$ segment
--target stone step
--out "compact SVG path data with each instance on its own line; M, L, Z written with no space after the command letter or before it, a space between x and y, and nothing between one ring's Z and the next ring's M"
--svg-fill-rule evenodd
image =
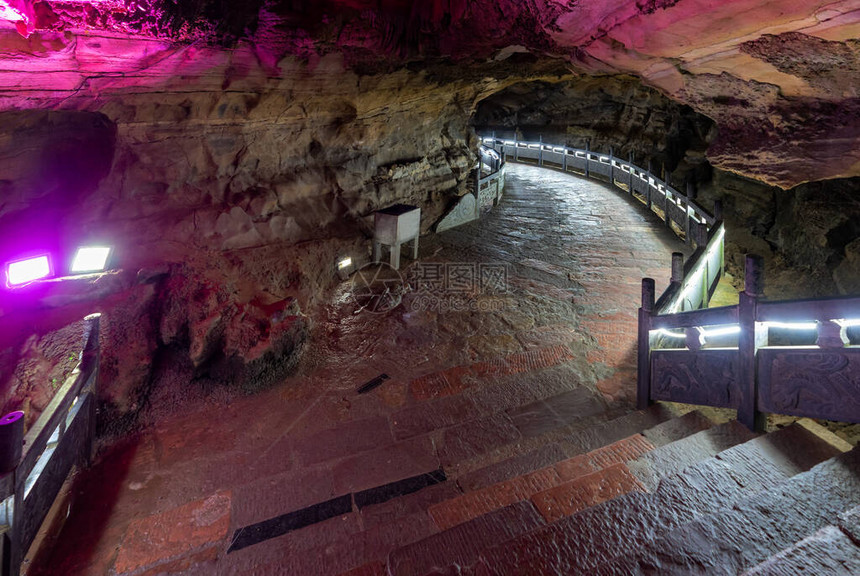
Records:
M481 489L553 465L562 460L585 453L646 430L643 434L654 446L661 446L666 443L708 428L713 424L698 412L693 412L676 419L668 410L660 405L655 405L644 411L633 412L609 421L598 422L584 428L564 430L562 435L556 436L555 440L523 454L500 460L480 468L464 473L446 470L465 492Z
M561 490L567 490L566 484L581 477L593 474L611 466L631 460L654 448L642 435L637 434L585 454L561 461L549 466L488 486L471 491L452 499L436 504L429 509L429 513L440 529L444 530L517 502L530 499L541 511L543 516L549 519L550 515L543 510L553 506L556 499L563 498ZM577 491L572 485L569 490ZM631 476L631 481L639 485Z
M733 421L718 425L664 445L644 455L636 461L629 464L630 470L650 492L656 488L661 478L681 471L685 468L715 455L734 446L745 442L757 436L739 422Z
M567 486L562 485L612 465L636 459L655 447L642 434L635 434L607 445L597 444L602 441L612 441L625 432L638 431L643 424L656 423L644 433L658 442L669 442L708 428L712 423L698 412L691 412L679 418L663 420L669 413L664 409L654 407L648 410L632 413L570 437L568 451L581 450L587 447L592 451L569 458L564 458L565 451L557 443L547 449L530 453L533 458L519 457L498 463L484 474L471 476L472 484L464 483L458 478L458 484L467 484L463 496L434 505L429 512L440 529L444 530L518 501L531 499L549 521L574 512L583 487L575 483ZM495 476L508 476L502 481L482 486L475 479L491 478ZM630 483L625 483L625 492L635 487Z
M474 562L480 549L468 547L468 554L456 550L451 552L450 541L460 541L465 536L475 541L476 536L470 536L473 530L481 530L483 519L506 513L529 505L528 497L543 519L553 521L563 516L594 506L623 494L644 489L623 464L655 448L639 433L630 437L562 461L551 466L458 496L430 507L430 513L443 532L392 553L390 557L389 572L394 575L424 574L434 571L441 571L452 564L462 567ZM659 423L651 436L666 441L672 438L696 433L711 422L698 414L689 414L675 422L665 421ZM524 534L547 524L541 522L533 527L518 525L518 532ZM631 425L643 422L641 415L621 421ZM586 437L581 445L593 442L599 437L592 434ZM617 425L611 429L615 435L625 428ZM492 544L502 541L498 535L493 535ZM660 410L654 410L651 417L660 418ZM548 490L540 490L547 486L553 486Z
M426 510L432 504L453 496L456 487L453 483L442 483L382 503L364 507L357 511L277 537L223 556L220 562L221 574L337 574L359 569L372 570L380 564L384 565L390 552L396 549L426 538L439 532Z
M545 521L529 501L516 503L393 551L388 558L388 573L392 576L423 576L435 570L443 570L451 564L462 566L473 564L477 559L480 552L498 542L506 541L545 525Z
M860 574L860 548L848 536L835 526L825 526L821 530L773 556L755 567L743 573L743 576L794 576L798 574L813 574L817 576L839 576L851 574Z
M860 543L860 505L850 510L839 515L839 520L838 524L842 531L846 533L855 542Z
M737 574L753 567L828 525L843 521L850 526L852 520L840 513L860 505L860 447L827 460L773 488L737 501L732 508L710 513L664 534L628 556L617 558L601 566L595 574L652 574L655 570L662 574Z
M448 474L456 477L505 459L512 458L556 442L585 427L606 422L606 407L594 391L586 387L578 387L553 396L483 416L436 432L439 457Z
M549 522L554 522L560 519L628 493L636 491L644 491L644 487L630 472L626 465L622 463L618 463L592 473L577 478L545 491L533 495L531 500L544 518Z
M821 460L840 452L801 426L793 425L777 432L735 446L673 474L662 476L654 493L634 491L572 515L506 543L501 543L483 552L475 569L477 574L572 574L587 573L620 555L628 554L674 528L695 520L699 515L718 512L738 500L760 492L774 489L799 470L800 464L786 462L778 447L791 446L794 452L809 451ZM759 460L760 466L748 466L735 471L730 461L744 459ZM699 446L701 441L693 439L693 445ZM814 456L802 460L813 461Z

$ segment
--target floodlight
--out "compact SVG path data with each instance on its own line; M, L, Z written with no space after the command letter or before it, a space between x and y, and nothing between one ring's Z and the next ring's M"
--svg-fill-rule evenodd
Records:
M77 251L73 260L71 268L71 273L93 272L102 271L105 269L107 261L111 248L102 246L95 246L91 247L80 247Z
M352 265L352 261L351 257L346 257L338 262L337 267L340 271Z
M42 255L8 263L6 269L7 285L11 287L28 283L51 275L51 267L48 255Z

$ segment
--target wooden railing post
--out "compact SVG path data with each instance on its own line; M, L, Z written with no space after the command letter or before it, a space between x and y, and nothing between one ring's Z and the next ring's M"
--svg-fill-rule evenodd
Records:
M562 154L563 158L562 165L563 172L567 173L567 165L568 147L563 145L562 150Z
M688 245L691 243L691 236L693 233L691 229L695 224L690 213L690 200L695 199L695 190L692 181L688 178L686 181L685 200L685 240Z
M4 557L4 571L8 566L10 576L17 576L20 574L21 566L25 552L23 549L23 520L26 513L25 506L25 491L27 475L23 470L16 468L13 473L14 490L13 499L13 508L12 525L10 529L9 556L8 563Z
M543 166L543 150L542 135L539 135L539 166Z
M646 203L648 210L652 210L652 197L651 182L652 162L649 158L646 175Z
M614 162L613 149L611 146L609 149L609 162L610 172L609 176L610 180L610 185L615 188L614 171Z
M589 168L590 146L590 140L587 139L585 147L585 178L589 178L590 173Z
M671 283L675 284L683 282L684 276L684 255L680 252L672 252L671 273Z
M763 283L763 262L760 256L750 254L746 256L745 269L745 289L739 295L738 311L740 332L738 336L738 373L741 398L738 410L738 420L753 431L763 431L766 423L757 409L756 351L757 346L756 329L756 316L757 300L762 293Z
M686 184L686 195L689 200L696 200L697 194L696 187L692 179L687 179Z
M651 381L650 358L650 327L655 301L655 281L650 278L643 278L641 286L641 306L638 312L638 339L637 362L637 409L645 409L651 402L650 395Z
M629 152L628 163L629 188L629 192L632 196L634 193L634 154L632 150Z
M695 243L697 248L703 247L707 244L708 238L708 231L707 224L703 222L695 222L692 226L691 232Z

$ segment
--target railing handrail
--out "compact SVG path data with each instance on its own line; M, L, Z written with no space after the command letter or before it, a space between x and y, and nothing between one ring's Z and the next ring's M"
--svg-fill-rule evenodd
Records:
M653 279L645 278L642 283L642 305L639 310L637 404L642 409L654 399L736 408L739 420L752 429L762 429L761 411L860 422L860 415L846 408L833 396L849 382L841 371L860 368L860 345L852 345L847 329L860 326L860 296L834 297L770 302L762 299L761 259L748 255L745 287L736 305L708 309L709 299L723 272L725 230L720 205L716 203L713 216L701 208L692 195L686 195L631 162L589 150L536 142L492 138L483 138L481 142L512 151L517 161L523 156L543 166L552 161L567 173L570 156L586 162L575 164L588 177L608 177L612 186L627 187L632 195L643 188L634 178L645 184L646 203L651 210L653 193L661 195L663 218L680 226L684 217L685 241L696 243L696 250L685 265L682 253L673 254L671 283L659 298L655 298ZM769 347L769 328L786 326L816 331L816 346L804 345ZM779 382L795 369L809 371L799 382L815 381L816 390L801 398L798 391ZM652 379L659 376L658 391L652 397ZM737 342L734 348L724 338L737 333Z
M860 320L860 296L845 296L843 297L784 300L776 301L758 300L755 312L755 321L762 324L783 325L813 323L818 324L848 320ZM665 330L685 328L703 328L707 326L713 329L738 327L738 305L726 306L677 312L653 316L650 325L650 330ZM805 347L808 344L783 344L784 348Z
M763 412L855 422L860 422L860 415L843 396L852 394L849 373L856 372L860 358L857 334L848 331L860 326L860 295L769 301L762 299L762 263L760 258L749 254L746 259L745 284L737 305L656 315L654 310L640 310L639 323L640 345L639 404L644 405L654 399L738 409L739 420L752 429L763 430ZM782 339L772 342L774 328L780 332L814 333L814 344L809 335L793 342ZM643 294L653 287L653 280L644 279Z
M99 314L86 317L88 326L85 346L79 355L78 363L25 436L21 459L12 471L0 476L0 500L7 504L7 521L11 520L11 529L0 536L8 541L4 545L10 556L4 558L0 571L3 575L18 574L23 555L29 547L73 464L79 464L78 457L82 456L85 463L89 463L95 432L95 399L99 367ZM56 434L56 446L43 464L43 470L51 466L52 474L46 476L47 494L34 494L36 501L31 505L27 488L34 488L43 477L30 478ZM8 499L12 499L12 513L8 515ZM72 431L72 444L64 441ZM54 460L60 461L56 466Z
M492 137L481 137L482 145L492 144L494 150L496 146L513 146L517 149L524 148L576 157L618 168L623 172L639 178L643 181L647 181L650 187L660 193L676 199L682 199L693 212L698 220L712 226L719 219L719 215L711 214L686 194L681 193L667 182L659 178L646 169L640 167L631 161L627 161L613 155L611 149L608 155L591 150L541 142L532 142ZM587 171L586 176L592 177ZM543 165L543 160L538 161ZM503 157L508 155L503 153Z
M491 148L487 147L482 144L479 148L479 153L481 156L478 166L478 182L479 186L497 176L502 170L505 164L505 160L503 157L499 156L497 152ZM492 158L497 161L492 164L488 164L483 161L484 152L492 157ZM485 176L483 176L482 167L485 165L489 166L493 169Z

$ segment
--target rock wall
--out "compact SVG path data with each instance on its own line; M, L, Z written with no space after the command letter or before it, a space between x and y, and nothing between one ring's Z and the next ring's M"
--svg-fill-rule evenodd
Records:
M295 366L317 302L336 281L335 263L347 254L359 262L368 260L372 211L397 203L421 205L425 231L467 187L477 143L468 124L469 111L485 94L526 78L513 69L443 67L364 74L346 68L340 54L309 61L289 57L279 63L278 76L271 76L249 45L233 50L168 46L125 38L103 38L112 53L137 54L137 77L90 77L66 91L23 90L1 92L10 111L0 113L0 181L4 194L0 212L0 256L11 258L25 251L46 250L64 267L79 244L94 243L113 245L112 265L124 271L99 289L88 283L73 283L79 292L35 294L24 305L29 315L66 318L56 310L73 305L83 313L104 311L104 409L118 418L141 410L152 382L153 359L166 349L179 350L196 377L235 382L250 388L267 383ZM98 41L57 36L51 57L76 70L115 65L83 45ZM23 322L4 339L21 353L31 333ZM553 79L566 71L553 64L528 67L528 75ZM0 389L20 388L20 382L5 379ZM38 333L43 336L58 323L50 320Z
M509 137L517 134L522 138L536 141L540 135L548 142L583 148L588 144L592 149L606 153L611 149L615 155L626 159L632 153L635 162L645 168L650 161L655 173L679 171L676 179L682 182L689 172L704 164L705 152L717 133L714 123L708 118L679 103L672 101L656 90L643 85L640 80L625 76L603 76L599 77L582 77L556 83L521 83L498 92L478 103L472 124L480 135L495 132L500 137Z

